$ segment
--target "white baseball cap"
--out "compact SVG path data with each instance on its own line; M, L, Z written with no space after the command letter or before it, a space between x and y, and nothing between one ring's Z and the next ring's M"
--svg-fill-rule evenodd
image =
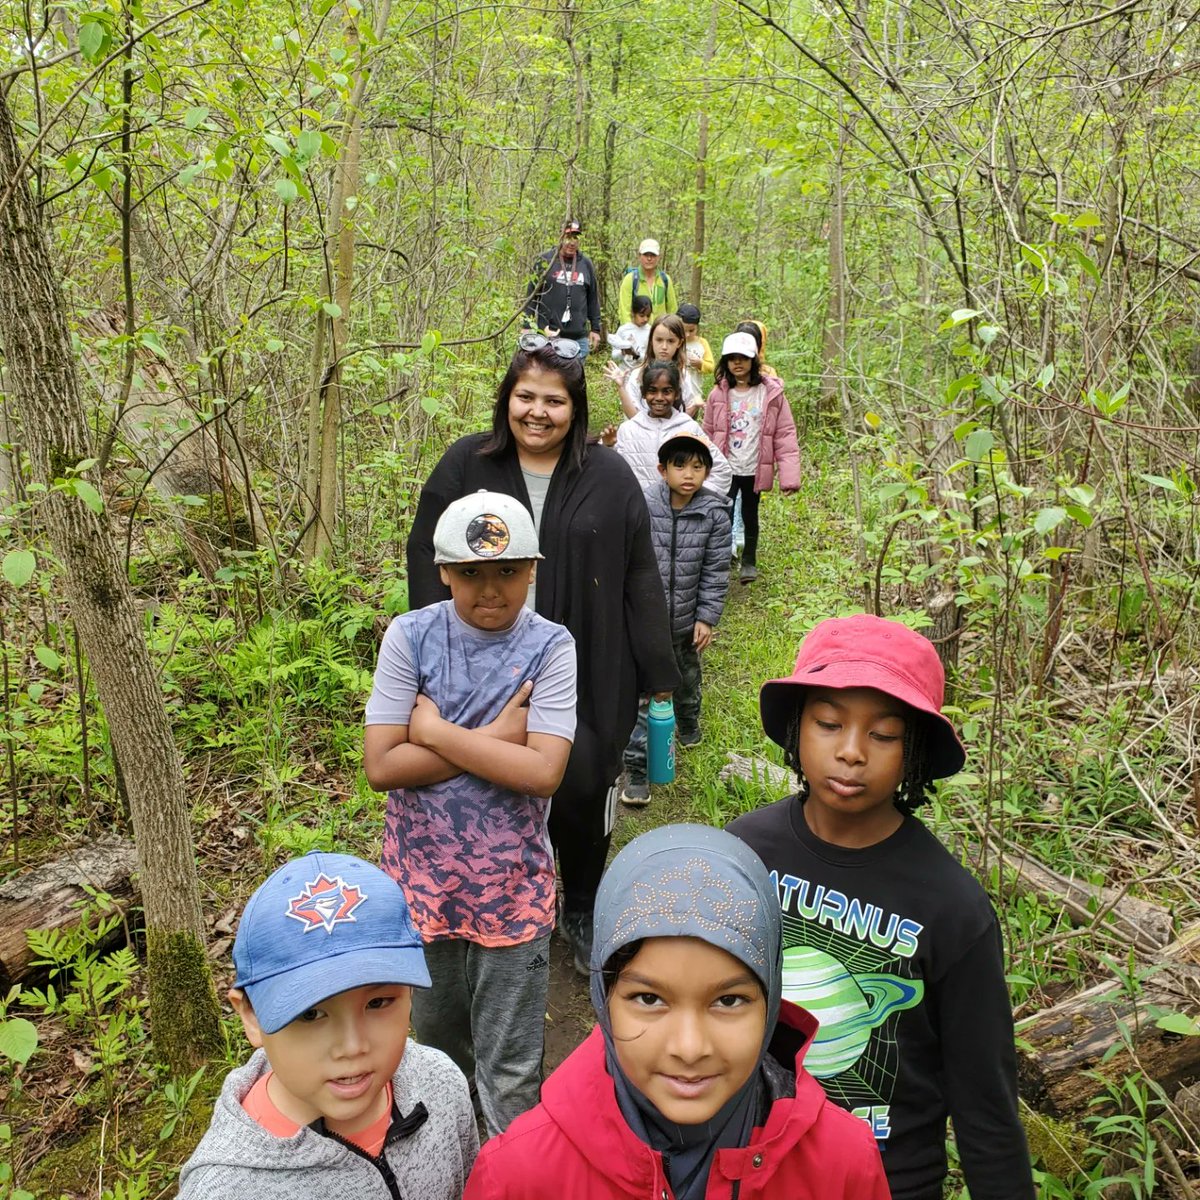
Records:
M751 334L735 332L725 337L722 346L721 356L740 355L752 359L757 358L759 353L757 342Z
M541 559L537 536L530 513L519 501L503 493L480 490L452 502L441 515L434 530L434 561L438 564L475 562L480 561Z
M658 241L652 238L646 238L639 244L639 254L651 254L658 255L661 253Z

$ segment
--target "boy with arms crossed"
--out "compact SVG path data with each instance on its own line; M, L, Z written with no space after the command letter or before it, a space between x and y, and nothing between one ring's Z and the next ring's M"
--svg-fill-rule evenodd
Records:
M402 884L422 938L436 997L414 999L412 1024L421 1042L443 1049L475 1083L488 1132L495 1135L539 1100L550 943L555 917L554 860L547 829L549 800L562 779L575 731L576 663L574 641L567 630L525 607L539 550L531 516L520 502L504 494L480 491L449 504L434 529L434 557L452 598L396 617L384 638L366 715L364 767L372 787L389 790L382 859L383 869Z

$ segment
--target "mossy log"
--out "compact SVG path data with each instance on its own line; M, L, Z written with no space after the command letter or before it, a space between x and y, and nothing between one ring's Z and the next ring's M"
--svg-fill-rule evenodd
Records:
M1198 928L1164 949L1159 961L1146 970L1133 990L1114 980L1104 981L1020 1022L1017 1029L1019 1052L1018 1076L1021 1094L1032 1107L1060 1118L1088 1112L1090 1101L1104 1090L1107 1081L1117 1081L1139 1069L1169 1092L1200 1077L1200 1037L1172 1033L1159 1028L1155 1021L1164 1010L1194 1016L1200 1013L1200 932ZM1105 1061L1105 1057L1117 1046L1121 1047Z
M34 955L27 946L26 931L64 928L79 923L81 904L88 900L87 886L110 895L122 913L140 900L135 875L137 864L134 843L114 836L70 849L52 861L0 883L0 994L28 977Z

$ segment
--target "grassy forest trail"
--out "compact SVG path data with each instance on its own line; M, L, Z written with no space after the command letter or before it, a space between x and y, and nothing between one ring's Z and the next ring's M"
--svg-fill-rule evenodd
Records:
M714 641L703 661L702 744L677 753L677 779L672 786L654 789L651 804L642 810L620 805L613 840L613 854L643 831L671 822L690 821L722 825L754 801L749 789L738 801L718 776L729 752L760 755L781 763L781 757L762 732L758 710L758 690L764 680L790 672L803 631L819 618L855 610L856 574L852 546L850 478L842 444L823 438L802 446L802 491L788 499L775 490L763 499L758 581L743 586L732 572L727 604ZM594 1022L586 981L575 972L564 941L554 938L547 1032L546 1068L551 1071L576 1046ZM764 788L759 801L778 798Z

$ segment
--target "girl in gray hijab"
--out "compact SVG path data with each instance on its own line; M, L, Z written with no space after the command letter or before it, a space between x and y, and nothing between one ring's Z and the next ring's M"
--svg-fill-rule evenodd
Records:
M781 999L781 920L776 889L757 855L732 835L704 826L674 824L640 835L617 856L601 883L596 905L590 991L599 1026L544 1084L541 1103L483 1148L463 1200L549 1200L569 1196L574 1200L746 1200L887 1200L889 1194L876 1145L865 1122L830 1104L801 1063L817 1025L812 1015Z

